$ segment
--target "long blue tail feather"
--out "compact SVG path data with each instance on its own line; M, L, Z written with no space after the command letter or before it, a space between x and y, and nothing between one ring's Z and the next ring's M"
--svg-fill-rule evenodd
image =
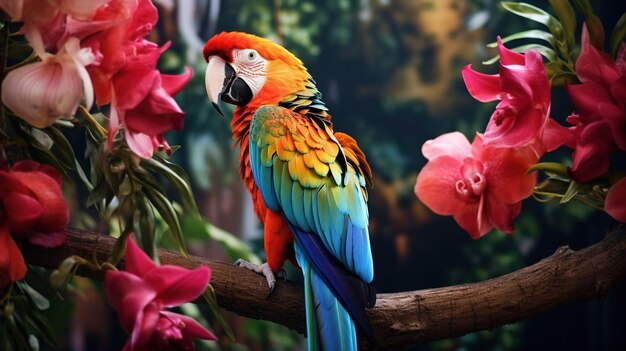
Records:
M371 344L375 345L374 335L365 312L365 308L374 306L376 297L375 290L372 284L365 283L349 271L333 256L329 253L319 237L315 234L305 232L297 226L289 223L291 229L295 237L298 262L301 266L311 266L312 270L311 278L312 282L311 289L305 289L305 295L308 290L312 290L315 297L315 302L326 301L323 305L328 310L332 310L332 301L336 299L339 303L337 310L343 310L350 323L344 321L340 323L356 325L363 333ZM323 318L330 318L326 314ZM329 334L336 336L336 332ZM307 316L307 324L309 321L309 316Z
M303 269L305 284L305 296L307 319L308 351L327 350L331 350L354 351L358 350L358 345L354 323L350 315L329 288L319 274L314 270L303 249L297 244L295 245L298 261Z

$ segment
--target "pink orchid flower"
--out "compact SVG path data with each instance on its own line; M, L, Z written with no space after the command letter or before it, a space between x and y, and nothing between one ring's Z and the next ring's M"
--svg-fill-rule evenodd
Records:
M209 282L211 273L208 267L202 266L192 270L170 265L158 266L128 237L125 260L126 271L106 271L104 284L107 297L114 309L118 311L121 325L130 336L123 350L170 350L175 349L194 350L193 339L216 340L216 337L192 318L164 310L164 308L178 306L196 299L203 293Z
M529 50L523 55L506 48L498 36L498 49L500 56L500 73L493 75L482 74L471 69L470 65L466 66L462 72L465 83L470 94L476 99L482 102L501 100L491 117L484 134L484 146L517 147L533 144L539 155L555 149L564 143L569 137L569 132L549 117L551 99L550 94L550 85L541 56L537 51Z
M622 44L615 61L611 59L610 55L595 48L590 42L586 26L584 26L582 36L582 48L581 53L576 63L576 73L582 84L568 85L567 90L573 102L577 112L568 117L567 121L574 126L574 132L576 139L574 144L573 163L569 173L572 178L579 182L586 182L604 174L607 170L609 165L609 153L616 148L626 151L626 45Z
M44 128L49 126L59 119L72 117L81 101L85 99L85 105L89 108L93 101L93 91L90 79L85 67L92 62L94 58L89 49L81 49L77 38L69 38L61 51L55 55L45 53L41 44L39 52L42 61L25 65L9 72L2 83L2 102L18 116L33 126L39 128Z
M509 148L487 147L483 144L483 137L478 133L471 145L465 136L458 132L452 132L428 141L422 146L422 153L429 161L419 174L415 187L415 192L419 199L438 215L452 215L456 222L475 239L481 237L495 227L507 233L513 232L513 221L518 215L521 209L521 200L531 195L536 181L536 174L527 174L529 167L537 162L538 158L534 150L530 147Z
M621 222L626 223L626 178L622 178L610 188L605 200L605 211L615 219Z

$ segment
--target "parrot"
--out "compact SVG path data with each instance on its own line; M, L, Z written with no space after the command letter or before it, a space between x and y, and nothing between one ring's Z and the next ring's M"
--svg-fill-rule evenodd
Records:
M240 259L235 264L264 275L271 293L287 259L302 270L304 280L307 344L309 350L358 350L357 329L372 343L376 343L365 309L374 307L376 300L373 263L368 227L367 191L372 185L372 172L363 152L352 137L344 133L334 131L331 116L313 79L300 59L280 45L268 39L242 32L222 32L208 39L203 49L203 56L207 63L205 81L207 95L216 110L223 115L222 102L235 105L231 123L233 138L239 149L239 173L251 195L255 214L263 224L263 242L267 261L259 265Z

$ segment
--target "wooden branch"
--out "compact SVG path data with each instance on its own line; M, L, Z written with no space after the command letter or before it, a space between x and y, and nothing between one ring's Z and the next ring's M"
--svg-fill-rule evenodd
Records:
M533 265L503 276L477 283L391 294L379 294L376 307L368 312L380 349L402 348L422 342L459 336L470 332L489 329L525 319L558 306L578 301L602 297L619 282L626 277L626 227L620 226L600 242L577 252L562 246L551 256ZM220 306L246 317L269 320L302 332L305 328L303 293L301 286L289 282L279 283L273 295L267 297L268 291L265 279L259 275L230 264L197 257L185 258L179 254L168 250L158 250L162 264L172 264L190 268L203 264L209 265L213 271L211 280ZM71 255L78 255L89 259L95 256L101 263L107 259L115 242L114 238L76 229L68 229L68 236L61 248L45 249L27 244L22 249L28 263L54 268L65 258ZM82 274L101 279L102 273L82 271Z

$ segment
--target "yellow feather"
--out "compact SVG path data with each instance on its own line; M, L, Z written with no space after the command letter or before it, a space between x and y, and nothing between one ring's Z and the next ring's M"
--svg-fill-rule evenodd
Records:
M302 154L308 153L309 152L309 148L306 143L297 141L295 141L295 146L298 152L299 152Z
M314 163L314 167L315 173L322 177L324 177L328 174L329 170L329 166L326 164L319 161Z
M326 153L325 150L321 149L315 149L314 151L317 157L321 162L329 164L335 161L335 156L332 156Z
M287 150L284 145L285 145L285 143L278 141L280 142L275 143L276 151L279 158L284 161L290 161L296 156L295 152L291 150ZM284 138L280 140L282 141Z
M303 154L303 157L302 155L305 165L309 168L314 168L315 161L320 162L315 158L314 153L310 152L307 153Z
M338 145L334 142L330 141L332 142L327 142L323 144L323 148L325 152L334 158L337 156L339 150Z
M296 159L293 159L288 162L288 169L290 177L292 180L297 181L298 179L298 171L296 161Z

